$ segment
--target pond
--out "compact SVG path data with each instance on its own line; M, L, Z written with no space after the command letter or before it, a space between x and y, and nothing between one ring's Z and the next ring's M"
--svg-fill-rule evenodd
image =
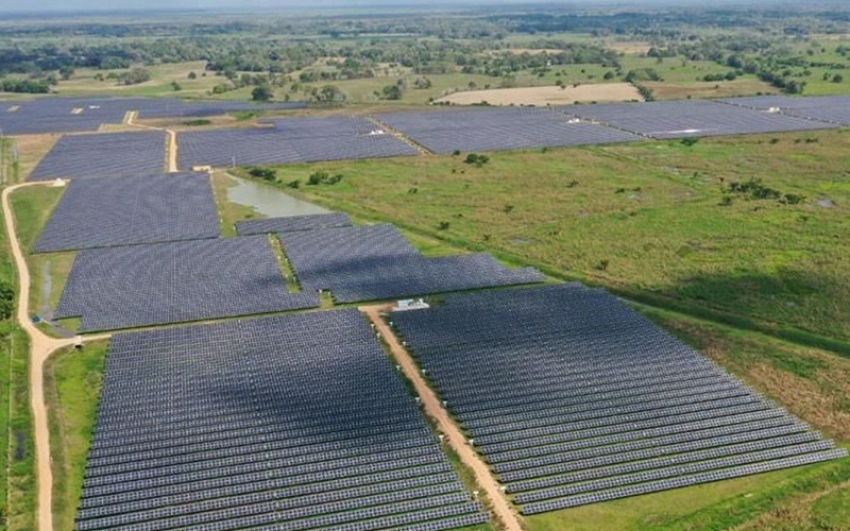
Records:
M227 175L234 183L227 191L229 200L234 203L254 208L259 214L269 217L286 217L328 213L330 211L314 204L291 196L278 189L235 176Z

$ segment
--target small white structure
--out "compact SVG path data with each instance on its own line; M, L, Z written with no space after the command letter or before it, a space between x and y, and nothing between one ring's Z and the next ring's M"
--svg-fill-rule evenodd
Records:
M55 188L59 188L64 187L67 185L66 181L62 179L55 179L51 185L51 187Z
M413 299L401 300L397 301L397 304L393 311L409 311L414 310L427 309L431 307L421 298L417 299Z
M199 165L197 166L193 166L192 169L193 172L201 172L212 173L213 169L212 166L206 165Z
M376 129L369 132L369 136L385 135L386 134L383 130L379 129Z
M779 107L771 107L768 109L768 113L773 114L777 114L781 113L782 109Z

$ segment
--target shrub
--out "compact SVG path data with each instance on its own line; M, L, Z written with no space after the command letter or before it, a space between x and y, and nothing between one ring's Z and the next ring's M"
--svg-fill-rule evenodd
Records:
M450 228L450 223L446 221L441 221L439 224L438 228L442 231L447 230Z
M481 167L485 164L490 160L488 156L475 154L476 153L471 153L466 157L465 162L467 164L472 164L477 167Z
M267 168L253 167L247 172L253 177L263 179L267 181L272 181L276 179L277 175L276 170Z
M801 203L805 200L804 196L797 194L785 194L781 202L784 204L792 205L796 205Z
M301 184L301 181L296 179L296 180L291 181L286 185L290 188L295 189L299 189Z
M312 186L319 185L334 185L338 183L345 177L341 174L330 175L326 172L322 171L317 171L310 175L308 179L307 184Z
M687 138L683 138L681 141L681 144L687 147L691 147L695 145L699 142L700 139L695 137L691 137Z

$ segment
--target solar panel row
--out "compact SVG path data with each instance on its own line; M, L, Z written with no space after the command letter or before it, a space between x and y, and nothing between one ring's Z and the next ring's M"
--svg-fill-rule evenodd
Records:
M448 408L458 417L474 444L526 514L713 480L750 470L754 472L847 455L810 429L605 292L570 284L446 297L445 304L421 311L393 313L392 319Z
M60 178L84 179L106 177L151 175L162 172L165 165L166 141L166 133L162 131L145 131L128 133L71 135L61 138L35 169L28 180L37 181L49 180Z
M383 300L411 296L498 286L541 282L544 278L542 274L529 268L515 270L506 268L490 255L477 254L425 259L392 225L339 228L288 233L280 235L283 246L304 290L330 290L338 302L349 302Z
M295 117L284 120L271 121L267 128L188 132L179 134L180 153L180 167L187 168L200 165L221 166L324 161L419 155L417 150L396 137L380 132L378 126L363 118L338 117L322 118Z
M94 331L164 324L319 307L319 299L315 293L290 293L267 236L251 236L241 238L205 240L83 250L78 253L55 315L57 319L82 317L81 331Z
M115 529L152 531L189 528L220 529L266 528L279 530L342 529L449 529L486 522L486 513L465 491L397 373L388 362L363 317L354 309L116 335L111 344L96 431L88 463L77 527L81 531Z
M254 104L246 102L220 101L193 102L174 99L134 98L72 98L52 97L29 101L0 104L0 127L6 134L11 135L96 131L102 124L117 124L122 122L129 111L138 111L141 118L202 117L223 115L229 112L244 111L284 110L306 108L306 104L302 102L287 102L263 104Z
M201 174L166 174L138 177L73 181L68 187L34 248L35 253L55 252L113 246L212 238L218 237L220 231L216 203L208 176Z
M340 213L331 213L327 214L320 214L262 219L240 221L236 223L237 232L241 236L248 235L282 233L331 228L349 227L353 225L348 215Z

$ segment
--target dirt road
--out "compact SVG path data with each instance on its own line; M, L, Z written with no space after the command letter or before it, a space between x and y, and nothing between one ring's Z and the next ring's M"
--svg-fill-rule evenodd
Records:
M29 310L30 275L26 261L18 240L9 197L14 191L24 187L49 185L52 183L34 182L21 184L5 188L2 193L2 203L5 225L19 279L19 289L17 311L17 320L30 338L30 392L33 415L36 456L38 499L37 507L38 515L37 521L39 531L53 531L52 512L52 476L48 421L44 390L44 363L54 351L74 345L77 339L56 339L48 337L33 324ZM84 341L107 339L109 335L84 337Z
M412 382L423 404L426 414L435 421L448 442L459 456L464 465L473 471L477 483L488 496L493 511L505 531L523 531L519 517L513 510L511 504L502 492L499 485L487 466L469 445L464 435L443 408L438 397L421 376L414 362L395 336L393 332L379 314L386 306L360 307L369 318L388 345L407 378Z

